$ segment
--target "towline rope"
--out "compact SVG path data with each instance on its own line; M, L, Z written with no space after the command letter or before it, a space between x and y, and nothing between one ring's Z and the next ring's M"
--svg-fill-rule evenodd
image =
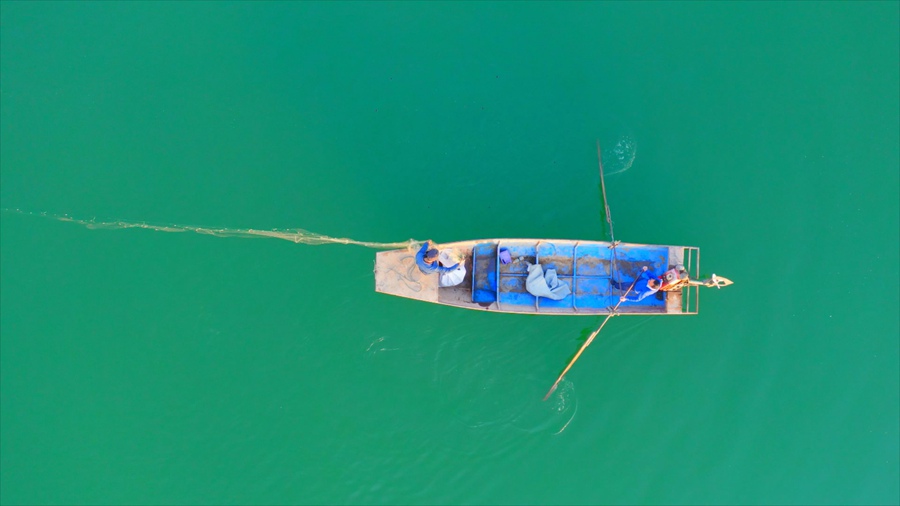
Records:
M413 239L402 242L392 242L388 243L361 241L348 238L336 238L301 229L281 229L264 230L249 228L218 228L183 225L155 225L142 222L85 220L71 217L67 215L58 215L47 213L35 213L18 209L2 209L3 212L10 212L24 215L41 217L58 221L74 223L90 229L109 229L107 230L137 228L156 231L173 233L190 232L218 237L257 238L270 238L286 240L299 244L317 245L330 244L340 244L355 245L375 249L396 249L414 247L421 243Z

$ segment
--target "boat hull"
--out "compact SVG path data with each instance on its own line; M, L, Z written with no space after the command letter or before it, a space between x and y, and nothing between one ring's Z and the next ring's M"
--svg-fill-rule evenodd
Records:
M479 311L547 315L609 315L622 293L615 290L614 282L630 284L645 266L657 276L678 265L682 265L695 276L699 276L699 249L692 247L618 243L614 249L610 242L548 239L487 239L439 244L440 251L453 250L467 270L463 283L450 287L439 287L439 275L420 272L415 261L416 250L411 248L377 252L375 268L375 290L379 292L411 299ZM616 313L642 315L695 314L699 311L698 287L688 287L674 291L658 293L639 302L626 301L619 306ZM569 285L572 293L560 300L534 296L525 289L525 281L529 264L540 264L544 270L554 269L560 281ZM503 249L510 251L512 262L505 264L498 261L496 253Z

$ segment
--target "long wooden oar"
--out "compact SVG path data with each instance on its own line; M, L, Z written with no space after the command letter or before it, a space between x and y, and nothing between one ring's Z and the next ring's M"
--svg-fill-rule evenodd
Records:
M598 138L597 145L598 161L603 201L606 219L610 229L610 235L612 243L615 244L612 220L605 189L604 173L603 172L601 150Z
M593 340L599 333L612 316L616 316L616 311L622 302L621 298L620 300L599 327L599 328L592 333L567 366L557 379L545 396L542 401L546 401L555 390L565 375L571 368L586 348L590 345ZM624 297L628 295L635 285L640 276L638 276L632 283L628 290L622 297Z

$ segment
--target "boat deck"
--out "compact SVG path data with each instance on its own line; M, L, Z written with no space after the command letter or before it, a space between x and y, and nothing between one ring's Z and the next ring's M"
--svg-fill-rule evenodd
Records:
M629 244L621 243L613 250L608 242L534 239L492 239L480 241L467 241L438 245L441 250L451 249L465 257L466 278L461 284L451 287L438 287L438 275L425 275L416 267L414 250L396 250L377 253L375 274L377 291L419 300L476 310L514 313L564 315L582 314L587 315L608 314L618 302L620 292L614 291L610 281L616 280L628 287L644 266L659 277L668 269L679 264L699 269L699 250L690 247ZM620 314L696 314L696 287L672 292L659 292L638 302L624 301L617 310ZM552 268L556 270L559 280L569 285L572 293L560 301L534 296L525 289L528 264L541 264L545 270ZM497 253L502 247L509 251L513 261L508 264L499 263ZM692 265L685 264L685 254Z

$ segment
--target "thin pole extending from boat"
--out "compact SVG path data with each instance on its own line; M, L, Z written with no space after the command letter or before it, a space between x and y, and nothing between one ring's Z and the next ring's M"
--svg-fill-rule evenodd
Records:
M597 147L599 171L601 183L602 196L606 219L609 227L614 261L611 266L611 274L613 279L617 278L617 268L618 264L616 247L617 243L614 237L613 224L611 218L611 214L605 190L605 178L603 173L601 147L600 148L599 139L597 141Z
M616 311L623 301L621 298L620 300L598 328L589 337L554 383L543 399L545 402L556 389L561 381L583 352L590 344L612 317L617 315ZM623 298L628 295L635 285L640 276L638 276L632 283L625 295L622 296Z
M614 245L615 243L612 220L605 189L604 175L603 170L600 144L598 138L597 143L598 162L600 175L602 194L606 218L610 231L611 241Z

